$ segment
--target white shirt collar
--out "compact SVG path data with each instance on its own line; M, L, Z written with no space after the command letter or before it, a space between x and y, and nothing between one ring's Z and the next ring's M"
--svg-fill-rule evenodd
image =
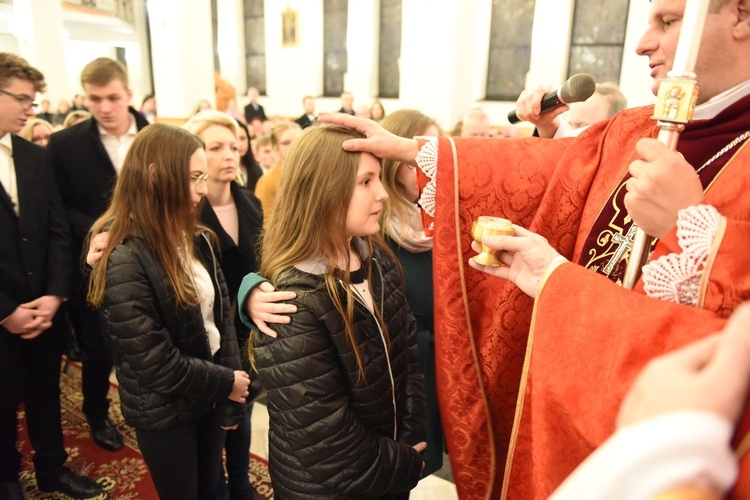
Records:
M693 116L693 120L704 120L713 118L730 106L746 96L750 94L750 79L713 97L704 103L696 106Z
M129 113L130 125L127 131L124 135L135 136L138 132L134 117ZM100 136L106 136L115 137L108 132L97 122L97 125ZM120 139L119 137L116 139Z
M9 153L11 157L13 153L12 138L12 134L8 133L4 134L1 139L0 137L0 144L6 147L8 152L10 152Z

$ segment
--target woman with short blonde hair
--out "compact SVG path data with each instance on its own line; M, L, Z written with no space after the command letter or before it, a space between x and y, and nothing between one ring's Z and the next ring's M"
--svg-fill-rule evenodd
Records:
M19 133L19 136L26 140L38 145L42 147L46 147L49 141L49 137L53 132L52 126L46 121L41 119L33 118L29 120Z

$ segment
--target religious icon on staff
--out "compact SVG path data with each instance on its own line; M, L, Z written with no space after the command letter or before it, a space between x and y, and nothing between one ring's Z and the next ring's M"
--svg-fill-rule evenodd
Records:
M664 106L665 108L665 114L667 118L672 119L676 118L680 103L681 100L684 95L680 87L675 85L669 89L667 98L666 98Z
M659 120L671 123L677 123L686 124L692 120L692 115L695 104L697 98L698 86L694 79L675 77L671 77L661 82L658 93L653 118Z

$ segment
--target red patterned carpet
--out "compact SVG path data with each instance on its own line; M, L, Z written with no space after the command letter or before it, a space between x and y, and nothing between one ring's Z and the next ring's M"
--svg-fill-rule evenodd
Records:
M154 499L158 498L146 466L137 447L134 430L124 423L120 410L119 398L116 390L110 391L111 404L110 417L113 423L123 435L125 445L123 449L114 453L103 450L93 443L84 417L81 411L82 397L80 390L80 378L81 374L79 365L71 363L61 378L61 390L62 422L66 449L69 455L67 465L74 471L91 477L104 486L106 493L98 498L109 498L115 500ZM63 499L67 496L42 493L37 489L31 458L31 448L26 431L24 414L21 410L19 421L18 447L23 455L22 470L20 482L27 499ZM274 498L266 460L251 454L250 481L259 493L256 498Z

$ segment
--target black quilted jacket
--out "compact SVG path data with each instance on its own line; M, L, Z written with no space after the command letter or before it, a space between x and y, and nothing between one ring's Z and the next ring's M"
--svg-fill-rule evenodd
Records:
M225 282L205 233L195 240L199 253L212 279L216 297L214 309L215 321L221 334L220 348L212 361L208 339L199 307L181 308L177 306L175 294L166 274L143 239L129 238L115 248L109 257L104 307L114 345L114 359L123 415L127 423L134 427L152 430L165 429L196 421L215 407L220 413L222 426L230 426L240 422L245 412L244 405L228 401L234 382L234 370L240 370L240 360Z
M415 321L405 300L405 289L395 262L376 249L373 256L360 255L373 266L373 291L375 306L382 310L390 337L390 351L386 350L375 316L362 304L357 302L355 320L358 347L364 361L365 379L358 383L358 367L345 335L344 323L328 295L321 276L293 269L275 285L280 289L296 290L298 296L293 302L298 308L290 324L273 325L280 336L276 339L257 334L253 337L255 361L268 394L268 408L270 419L270 470L276 498L285 499L310 498L383 498L412 489L420 478L423 460L411 446L425 440L424 398L422 377L419 371ZM344 301L345 293L342 285L340 296Z

